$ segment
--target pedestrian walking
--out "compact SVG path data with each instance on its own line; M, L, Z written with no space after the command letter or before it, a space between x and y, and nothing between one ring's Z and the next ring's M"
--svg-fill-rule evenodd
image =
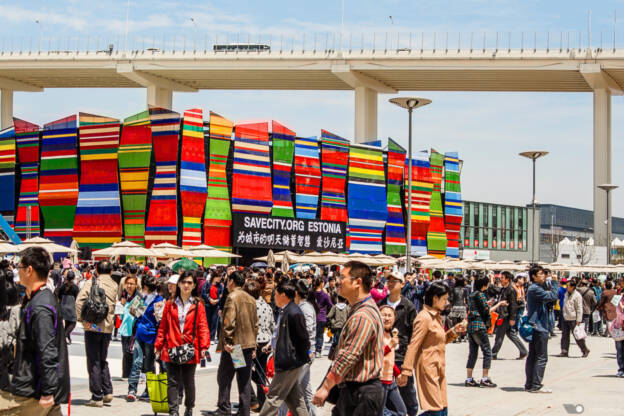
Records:
M583 301L580 293L576 290L577 282L577 278L572 278L567 284L562 311L563 317L562 335L561 342L561 353L557 356L562 357L568 357L568 354L570 342L570 333L574 331L575 328L583 323ZM581 350L584 358L588 356L590 352L586 345L586 339L576 339L577 344Z
M394 322L394 326L398 331L399 344L395 354L395 363L399 369L402 367L406 351L412 337L413 323L417 315L416 307L408 299L401 295L405 280L403 275L400 272L396 271L389 274L387 280L388 292L388 296L383 299L379 302L378 306L388 305L394 310L396 314ZM418 412L418 402L413 377L409 376L406 385L399 387L400 395L407 411L408 416L416 416Z
M545 388L543 384L543 379L548 358L547 351L549 335L548 312L546 306L547 303L557 301L558 297L557 285L547 281L543 269L539 266L533 266L529 271L529 276L531 283L526 293L527 311L528 320L533 326L532 340L529 344L529 351L525 366L526 381L524 387L526 391L533 393L552 393L552 390Z
M69 346L71 343L71 334L76 325L77 320L76 309L76 299L79 293L80 289L75 283L75 275L73 271L68 270L65 276L65 280L62 285L56 289L56 294L59 300L61 313L63 319L65 323L65 330L66 342Z
M341 272L340 289L341 295L346 298L351 307L351 312L341 334L336 355L323 382L314 397L313 404L320 406L324 404L331 390L339 383L338 395L333 413L336 416L368 416L380 414L382 407L382 391L380 379L383 356L383 325L379 311L370 294L374 279L370 269L365 263L355 261L345 263Z
M112 265L109 261L100 261L96 267L97 276L87 281L80 291L76 300L76 314L84 329L84 337L89 377L89 386L92 396L90 400L86 402L84 406L95 407L103 407L103 403L110 403L113 399L113 389L108 362L108 349L112 336L114 326L113 319L118 287L111 277ZM87 317L84 313L83 306L87 303L94 304L96 301L100 307L105 305L109 310L101 321L95 322L89 322ZM99 298L92 295L99 290L105 295Z
M454 280L454 287L450 289L449 296L448 296L451 307L448 317L450 322L450 326L453 327L464 320L467 316L468 296L468 292L465 286L465 279L461 276L457 276ZM460 342L463 337L465 341L465 334L452 341L455 342Z
M588 334L591 333L591 315L593 311L597 304L595 293L590 286L589 282L586 278L582 278L577 284L577 289L581 295L583 300L583 320L585 332Z
M491 364L492 354L487 331L491 324L491 318L490 313L495 311L501 306L507 306L507 302L503 300L490 307L485 295L490 281L489 277L484 275L480 275L475 279L474 286L475 291L469 296L468 323L468 327L469 353L466 367L467 369L467 378L465 382L465 387L487 387L492 388L497 386L489 376L489 371ZM473 377L473 370L475 366L478 355L479 347L483 355L483 374L480 382L475 381Z
M407 410L399 392L395 379L400 373L399 367L395 363L395 350L399 344L398 329L394 328L396 316L396 310L389 305L385 304L380 306L380 312L384 328L384 354L381 380L383 395L383 412L384 416L403 416L407 414Z
M222 276L220 272L216 270L211 270L210 275L210 279L202 286L201 296L205 304L207 320L208 320L211 337L211 341L216 341L218 329L219 311L219 301L224 289L223 283L221 282Z
M400 376L396 379L399 385L407 383L407 378L415 373L417 382L419 400L421 407L425 412L420 416L446 416L448 407L445 358L446 344L453 341L466 330L466 324L463 320L447 331L444 330L441 314L447 307L449 287L440 281L431 284L424 293L424 308L417 316L413 324L413 333L405 357Z
M133 360L133 340L136 318L130 312L130 306L132 302L137 294L137 279L136 275L128 275L123 279L125 288L123 290L119 301L123 306L123 313L121 316L121 324L119 329L119 333L121 337L122 351L122 378L126 379L130 376Z
M69 401L70 383L68 354L64 330L58 311L60 306L55 295L46 285L48 274L51 268L50 255L42 247L31 247L20 253L19 278L26 291L26 302L23 307L18 332L10 391L0 390L0 414L39 416L50 415L61 416L60 405Z
M309 416L305 402L303 392L299 382L301 373L305 365L311 361L309 356L311 347L303 313L294 301L296 290L292 282L282 281L277 286L275 292L275 302L279 310L275 334L272 340L271 347L274 357L275 375L270 384L266 400L260 412L260 416L271 416L277 414L281 405L285 402L293 416Z
M154 346L156 360L161 359L166 363L168 381L167 390L167 397L170 416L178 416L179 402L179 391L184 390L185 409L184 416L192 416L195 405L195 374L196 366L205 355L210 345L210 335L205 313L205 308L197 294L197 279L194 273L185 271L181 274L177 284L176 295L165 303L162 319L158 329L158 334Z
M249 416L250 412L252 359L255 354L258 327L257 306L254 298L242 289L246 279L243 273L235 271L230 274L227 285L228 292L223 311L223 323L218 340L217 351L222 352L217 373L217 381L219 389L218 398L218 409L210 414L230 416L231 412L230 393L232 380L236 374L239 397L239 416ZM235 368L232 356L235 347L241 350L245 365L239 368Z
M327 321L327 315L332 308L333 304L328 294L324 289L324 280L320 277L313 280L315 289L314 292L319 309L317 316L315 350L317 358L321 357L324 341L324 337Z
M501 280L502 290L498 299L506 301L507 305L499 307L498 311L500 324L495 327L495 341L492 350L492 359L496 360L503 343L505 336L509 338L519 351L518 361L525 359L528 353L526 348L519 336L516 329L517 305L517 295L512 283L513 277L509 272L504 271L501 275Z

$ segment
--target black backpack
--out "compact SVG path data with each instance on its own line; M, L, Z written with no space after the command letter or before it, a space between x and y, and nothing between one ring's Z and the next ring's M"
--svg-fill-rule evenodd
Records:
M94 324L104 321L108 314L109 310L104 289L99 288L97 282L97 277L92 277L92 286L89 295L83 305L81 311L81 318L83 322L88 322Z

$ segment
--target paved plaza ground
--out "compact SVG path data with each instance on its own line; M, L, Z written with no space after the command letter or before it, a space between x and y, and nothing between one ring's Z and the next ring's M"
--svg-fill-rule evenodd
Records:
M511 342L506 340L497 360L492 363L491 377L499 386L493 389L469 388L464 387L465 367L468 351L468 343L453 344L447 345L447 367L449 415L562 415L575 414L596 415L624 415L624 407L621 403L624 380L616 377L617 370L614 343L610 338L590 337L587 343L592 352L587 359L580 358L581 352L575 345L571 346L571 358L558 358L560 337L558 332L556 337L550 340L548 349L549 357L544 384L553 390L553 394L536 395L524 392L524 361L515 360L518 354ZM81 335L74 335L75 343L70 347L72 382L72 397L71 416L113 415L120 416L152 415L150 404L141 402L129 403L125 401L127 382L121 380L121 350L119 341L111 344L109 363L114 380L114 400L111 405L100 409L87 408L82 404L91 397L88 388L84 348ZM205 416L207 411L215 409L217 397L216 372L218 357L211 346L213 361L204 369L199 369L196 377L197 399L194 415ZM329 364L328 360L324 357L315 361L312 368L312 382L314 387L319 385ZM331 414L330 406L319 410L319 416ZM232 400L237 401L236 382L232 389ZM475 379L481 375L479 359L475 372ZM63 405L63 413L67 415L67 407Z

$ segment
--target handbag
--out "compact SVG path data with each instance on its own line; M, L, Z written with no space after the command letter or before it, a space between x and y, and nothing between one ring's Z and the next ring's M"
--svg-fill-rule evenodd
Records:
M195 358L195 349L194 345L195 341L196 329L198 310L199 304L195 303L196 307L194 319L193 330L192 343L188 343L168 349L167 351L171 362L179 365L187 363Z
M532 318L536 315L537 311L535 311L530 319L528 315L526 315L521 317L519 324L519 334L524 341L530 343L532 340L533 332L535 327L535 323Z
M146 386L152 408L155 415L158 413L169 413L168 399L167 392L168 385L167 372L162 372L162 368L160 372L150 372L146 373Z
M624 340L624 327L623 329L620 325L620 329L615 327L616 320L614 320L611 324L609 330L611 336L614 340L615 341L620 341Z

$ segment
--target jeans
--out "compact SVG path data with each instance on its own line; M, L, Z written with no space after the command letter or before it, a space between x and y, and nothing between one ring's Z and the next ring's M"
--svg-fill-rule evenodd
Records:
M564 320L563 322L561 342L561 354L568 354L570 343L570 334L576 326L576 321L572 321ZM576 340L577 344L583 353L584 353L588 350L586 344L585 339L581 340Z
M554 310L550 309L548 312L548 327L549 333L552 337L554 335L555 321L555 319Z
M89 378L89 388L92 395L92 399L97 401L102 400L104 395L113 394L113 389L107 359L108 349L111 339L111 334L91 331L86 331L84 335L87 363Z
M584 328L586 333L589 334L591 333L590 323L590 319L591 315L589 314L583 314L583 320Z
M185 404L185 409L192 409L195 405L195 384L194 380L195 376L196 364L184 364L180 365L169 362L167 365L167 379L168 377L167 391L168 403L170 412L178 411L179 405L179 391L184 390Z
M408 412L399 393L398 387L394 381L390 384L382 383L383 400L382 401L384 404L383 413L382 411L383 416L403 416Z
M418 402L416 389L414 383L414 376L408 376L406 385L398 388L400 394L409 416L416 416L418 412ZM396 362L397 368L402 368L402 362Z
M501 348L505 337L506 336L511 340L518 349L521 356L527 355L527 350L517 333L515 327L510 326L509 320L504 319L501 325L496 327L495 332L496 335L494 345L492 349L492 355L495 356L497 355Z
M478 351L480 346L483 356L483 369L489 369L491 365L492 352L491 351L488 335L486 330L480 330L475 333L471 333L468 338L469 342L469 354L466 368L470 369L474 369L478 355Z
M130 374L132 368L133 360L133 353L129 349L132 342L132 336L121 336L122 354L122 378L128 378Z
M206 304L205 308L206 310L206 314L207 320L209 327L211 341L213 342L217 339L218 325L219 319L218 312L219 310L218 305L212 305Z
M326 326L326 322L323 322L317 321L316 328L316 336L315 349L316 353L321 353L322 351L324 340L324 331Z
M448 408L444 408L444 409L438 411L434 411L432 410L421 413L421 415L419 416L447 416L448 414Z
M529 345L529 351L525 366L526 381L525 382L525 390L537 390L543 387L542 383L548 358L547 351L549 335L548 332L537 331L535 329L533 332L532 340Z
M616 353L617 358L618 370L624 372L624 341L615 341Z
M227 414L231 413L231 408L230 397L231 385L234 377L236 374L237 383L239 394L239 407L238 416L250 416L251 378L252 356L253 348L243 349L246 365L244 368L235 369L230 353L222 351L217 373L218 393L218 401L217 406L220 411Z
M129 383L128 392L136 395L140 373L154 372L154 361L155 357L154 352L154 345L145 343L137 338L136 337L133 352L132 368L128 380Z

